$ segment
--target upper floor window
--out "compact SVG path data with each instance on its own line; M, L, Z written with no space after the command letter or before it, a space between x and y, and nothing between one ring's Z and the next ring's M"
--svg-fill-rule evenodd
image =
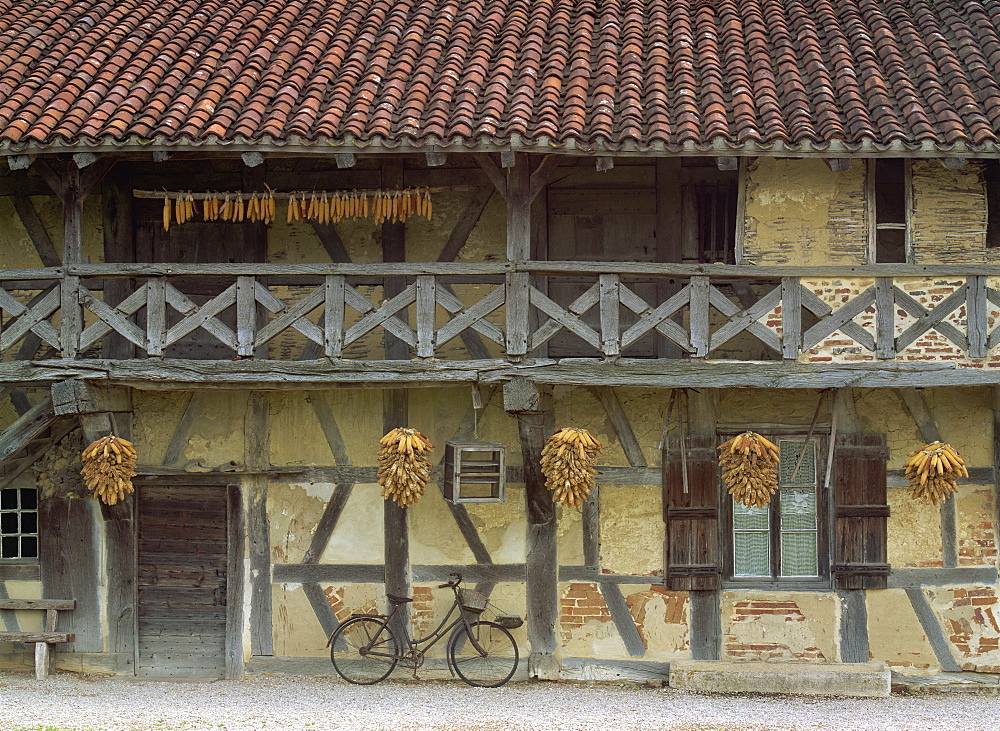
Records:
M33 488L0 488L0 559L38 559L38 526L37 491Z
M762 508L749 507L727 498L731 526L727 543L728 569L725 574L734 584L824 583L828 581L828 563L823 529L825 493L820 489L818 449L817 441L791 438L777 441L781 451L778 472L778 489L772 496L771 502Z
M1000 247L1000 160L993 159L985 161L984 168L984 178L986 197L987 217L986 246L992 248Z
M907 160L893 158L880 158L869 161L867 181L870 228L869 260L873 263L906 263L910 251L909 214L911 207L910 165Z

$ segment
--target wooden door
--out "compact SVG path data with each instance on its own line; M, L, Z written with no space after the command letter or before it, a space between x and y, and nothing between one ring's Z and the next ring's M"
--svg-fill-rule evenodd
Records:
M140 486L138 497L138 648L137 675L151 677L222 678L225 674L225 651L227 584L227 503L225 487L157 486Z

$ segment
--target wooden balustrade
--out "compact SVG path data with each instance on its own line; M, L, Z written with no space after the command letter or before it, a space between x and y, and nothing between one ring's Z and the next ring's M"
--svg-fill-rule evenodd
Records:
M574 262L486 262L480 263L266 264L112 264L0 271L0 356L5 359L78 358L100 357L100 343L113 336L133 343L138 355L156 358L175 355L193 334L210 338L230 358L290 358L269 347L279 339L301 345L301 357L357 358L361 340L388 333L407 344L416 358L440 357L443 346L457 338L492 341L497 355L517 359L542 354L553 337L571 333L582 357L616 359L642 340L658 339L691 358L759 359L763 348L774 359L837 359L836 343L857 359L984 359L1000 341L1000 291L989 286L989 276L1000 276L1000 267L977 268L883 265L864 267L781 267ZM111 278L131 281L128 295L116 305L103 301L103 283ZM567 279L592 284L569 302L555 296L548 284ZM651 288L638 285L652 279L672 279L661 301L648 301ZM381 299L383 280L399 276L403 289L389 299Z

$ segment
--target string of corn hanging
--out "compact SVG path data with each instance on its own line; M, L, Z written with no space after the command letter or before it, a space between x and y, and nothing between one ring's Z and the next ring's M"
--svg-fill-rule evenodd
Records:
M94 492L96 497L106 504L113 505L124 499L125 495L134 492L131 478L135 476L135 467L137 460L137 454L131 442L110 434L93 442L82 453L83 467L81 471L88 489Z
M387 500L395 500L399 506L406 507L418 500L424 493L425 486L429 480L431 466L425 455L433 449L431 442L416 429L406 428L395 428L381 438L378 453L378 482L382 487L381 496Z
M938 504L943 502L953 493L957 491L957 479L969 476L965 461L950 444L943 444L938 440L911 452L904 465L905 475L910 485L912 498L927 504Z
M541 469L546 478L546 486L552 493L552 501L581 509L595 483L597 453L602 452L602 445L586 429L569 427L560 429L547 439L541 454Z
M762 507L770 502L773 493L778 487L777 467L779 462L779 447L755 432L747 431L732 438L718 447L720 454L719 460L723 470L723 478L729 492L735 500L749 507Z

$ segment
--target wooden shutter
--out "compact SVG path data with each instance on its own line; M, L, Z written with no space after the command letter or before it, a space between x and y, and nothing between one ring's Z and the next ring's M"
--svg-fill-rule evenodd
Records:
M887 519L889 515L886 485L886 464L888 453L885 434L842 434L837 437L833 479L835 517L833 570L836 587L842 589L886 589L890 567L887 561Z
M666 440L663 455L663 515L666 526L665 552L665 587L670 590L719 590L721 583L721 571L719 537L719 493L717 443L716 436L687 436L688 493L684 493L680 437L671 437Z

